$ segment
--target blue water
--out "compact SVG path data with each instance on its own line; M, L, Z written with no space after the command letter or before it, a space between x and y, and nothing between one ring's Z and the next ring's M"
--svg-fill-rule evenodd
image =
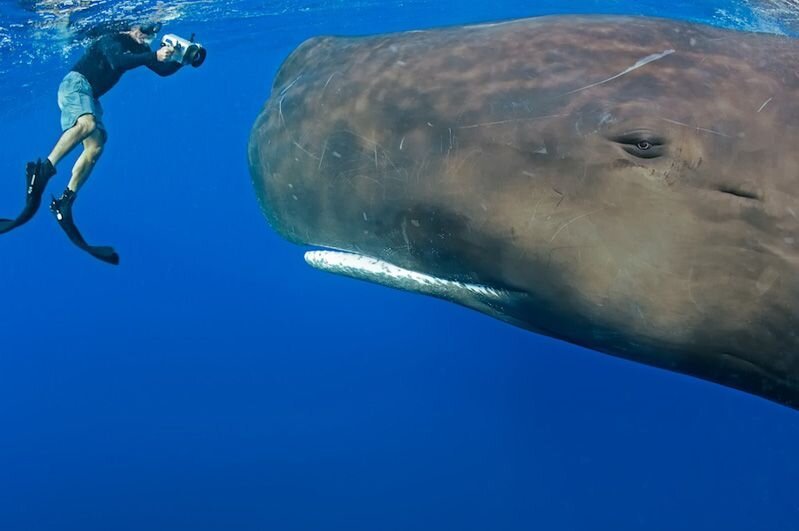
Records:
M446 1L167 2L101 0L79 2L3 2L0 6L0 115L4 127L0 174L0 215L12 215L22 206L24 161L48 153L59 132L55 90L95 24L116 18L163 17L170 32L196 35L210 50L206 64L164 80L145 70L131 72L103 100L110 139L100 163L76 203L76 218L89 241L114 245L123 258L118 269L94 260L70 244L47 212L0 240L0 530L585 530L799 530L799 413L775 404L713 384L609 357L526 332L451 304L317 272L304 265L301 250L272 233L258 210L246 165L246 139L282 59L305 38L322 33L363 34L553 13L606 12L671 16L742 29L795 33L795 2ZM51 189L54 194L64 187L74 155L62 163Z

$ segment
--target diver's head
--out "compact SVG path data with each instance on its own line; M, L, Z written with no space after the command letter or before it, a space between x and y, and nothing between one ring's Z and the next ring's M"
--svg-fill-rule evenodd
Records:
M146 24L136 24L132 26L129 32L131 36L137 43L142 44L150 45L161 28L161 23L148 23Z

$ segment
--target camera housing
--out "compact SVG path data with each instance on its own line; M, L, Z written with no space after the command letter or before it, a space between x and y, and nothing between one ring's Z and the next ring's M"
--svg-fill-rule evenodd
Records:
M174 34L167 34L162 37L161 42L161 46L170 46L175 50L169 60L184 65L190 65L196 68L202 65L205 60L207 53L206 49L199 43L194 42L194 35L188 40L180 37Z

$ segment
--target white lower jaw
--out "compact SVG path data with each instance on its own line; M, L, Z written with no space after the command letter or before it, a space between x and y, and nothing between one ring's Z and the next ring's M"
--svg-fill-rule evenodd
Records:
M381 260L357 254L339 251L317 250L304 253L306 262L314 268L336 274L376 283L394 288L449 300L500 317L504 313L499 309L512 298L512 292L476 284L465 283L444 279L405 269Z

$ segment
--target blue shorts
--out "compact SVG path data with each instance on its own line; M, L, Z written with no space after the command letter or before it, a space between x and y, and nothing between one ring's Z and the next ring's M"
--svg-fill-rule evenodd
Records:
M70 71L63 79L58 90L58 104L61 111L61 123L62 131L66 131L74 126L80 116L90 114L94 116L97 127L105 138L107 134L102 122L103 110L99 101L94 97L92 88L87 79L78 72Z

